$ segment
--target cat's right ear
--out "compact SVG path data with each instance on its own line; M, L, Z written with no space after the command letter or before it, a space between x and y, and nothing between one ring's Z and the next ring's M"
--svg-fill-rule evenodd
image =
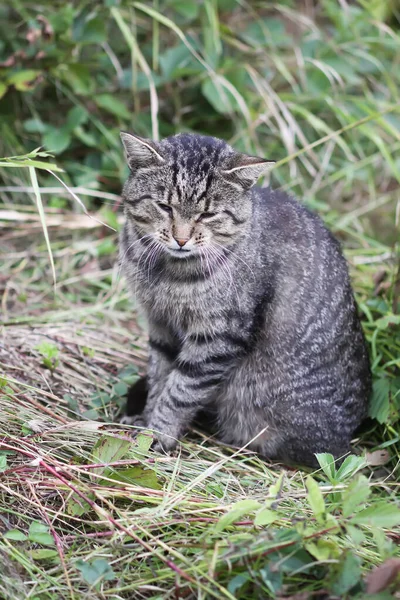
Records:
M126 160L131 171L135 171L140 168L147 167L158 166L162 165L165 161L160 152L158 144L151 140L145 139L135 135L125 132L120 132L120 136L124 147Z

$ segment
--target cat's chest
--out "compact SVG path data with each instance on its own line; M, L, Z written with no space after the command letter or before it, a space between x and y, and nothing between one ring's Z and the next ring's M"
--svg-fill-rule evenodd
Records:
M180 336L185 336L190 333L207 330L211 326L209 314L210 314L210 290L203 286L195 285L172 285L168 282L165 282L146 290L143 298L143 303L146 309L149 319L153 319L164 324L174 331ZM214 302L214 309L217 307Z

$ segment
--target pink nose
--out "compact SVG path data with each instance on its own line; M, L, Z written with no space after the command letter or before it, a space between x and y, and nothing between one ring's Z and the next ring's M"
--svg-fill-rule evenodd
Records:
M187 243L188 239L182 239L174 238L180 247L182 247Z

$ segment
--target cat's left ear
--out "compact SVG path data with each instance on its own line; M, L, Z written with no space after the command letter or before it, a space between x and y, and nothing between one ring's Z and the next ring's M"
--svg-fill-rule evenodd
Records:
M120 132L121 141L124 147L126 159L129 167L134 173L138 168L157 166L162 165L165 161L160 152L159 146L156 142L125 132Z
M248 189L254 185L255 185L258 179L272 168L276 161L264 159L259 157L251 156L244 154L238 154L234 153L229 159L228 162L221 170L221 175L227 180L233 183L241 185L244 189Z

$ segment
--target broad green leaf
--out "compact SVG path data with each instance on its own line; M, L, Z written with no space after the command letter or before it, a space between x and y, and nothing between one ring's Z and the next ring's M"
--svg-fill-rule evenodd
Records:
M108 436L104 436L94 445L92 452L92 460L96 463L111 463L122 459L127 453L132 445L131 441L117 437ZM97 473L103 473L107 467L100 467L97 469L92 470Z
M70 145L71 141L70 134L67 128L62 128L48 127L43 137L43 143L47 150L51 151L55 154L59 154L63 152Z
M162 486L159 482L156 473L150 469L146 469L141 466L138 466L125 469L119 469L109 475L108 478L115 482L119 482L122 484L128 484L151 489L162 489Z
M8 77L8 82L14 86L19 91L26 91L32 89L32 85L35 80L41 72L37 70L23 70L15 73Z
M81 516L85 514L91 510L90 504L78 496L74 494L67 502L67 513L72 516ZM95 496L92 494L88 494L87 496L90 500L94 500Z
M197 0L172 0L171 4L176 11L186 19L190 21L194 20L199 14L200 6Z
M234 595L236 594L245 583L251 580L251 575L248 573L240 573L234 577L230 581L228 584L227 588L230 593Z
M369 496L371 491L366 476L360 475L356 480L352 481L343 495L343 516L348 517L354 513L356 509L365 503Z
M400 507L391 500L377 503L359 512L354 516L352 518L350 522L353 524L357 524L367 526L391 528L400 525Z
M38 543L45 545L54 545L55 543L53 536L49 532L49 527L45 524L37 521L33 521L30 526L28 536L29 540L33 542Z
M136 440L137 447L142 453L147 454L150 448L153 441L153 437L152 434L143 432L138 434Z
M309 475L306 479L306 485L308 492L307 498L311 508L315 517L318 522L322 522L324 520L322 516L325 512L325 502L320 488L315 480Z
M84 65L73 63L75 64L64 65L55 71L58 76L65 80L76 94L89 95L92 93L94 86L94 81L88 67Z
M339 481L343 481L354 475L358 471L363 468L367 467L367 462L365 457L360 457L352 455L346 457L336 474L336 479Z
M22 531L15 529L13 529L8 531L4 534L4 538L16 541L24 541L28 538L27 537Z
M127 394L128 390L128 386L125 382L121 381L116 384L113 387L114 394L118 395L119 396L124 396ZM115 246L113 246L114 251L115 250Z
M86 109L80 106L74 106L68 113L67 117L66 130L70 131L83 124L89 119L89 115Z
M23 126L24 130L30 133L41 133L41 134L45 133L47 127L45 123L44 123L38 118L31 118L33 119L28 119L24 121Z
M278 564L271 561L267 565L266 567L262 568L259 572L263 581L269 589L274 596L282 588L283 582L283 576L282 572L279 568Z
M369 416L376 419L380 423L395 423L399 417L400 409L400 378L391 379L382 377L373 383L373 392L369 407Z
M389 328L390 327L394 327L400 325L400 315L386 315L375 322L376 327L381 330L385 330Z
M74 28L74 36L73 34L74 41L87 44L94 43L104 43L107 39L106 24L107 20L100 16L97 16L88 20L79 27Z
M336 559L340 553L339 547L334 540L330 539L320 539L314 542L307 542L305 545L306 550L315 558L319 561L325 561L327 560Z
M110 94L101 94L94 97L94 100L99 107L114 115L123 119L129 120L132 116L124 103L120 100L114 96Z
M4 82L0 82L0 99L5 95L7 91L9 86L5 83Z
M364 544L366 540L366 538L364 534L361 530L360 528L347 524L346 525L346 531L347 533L350 537L353 543L357 546Z
M59 562L59 555L57 550L48 549L42 548L44 549L37 549L31 550L30 555L34 560L47 560L52 559L52 563L57 562ZM53 560L56 559L56 561Z
M254 520L254 524L258 526L267 525L272 523L278 519L278 516L276 512L267 508L264 508L259 511L258 511Z
M329 481L333 481L336 473L335 460L332 454L326 453L320 453L315 455L321 468L329 480Z
M358 558L352 551L346 552L342 561L337 569L333 573L332 577L331 590L333 593L341 598L357 585L361 578L360 560Z
M75 564L76 568L80 571L84 580L91 586L103 580L109 581L115 579L115 575L111 567L108 562L104 559L96 559L92 561L88 561L78 560Z
M251 499L247 499L238 502L233 505L230 511L221 517L215 527L215 532L219 532L225 529L245 515L253 512L261 506L259 502Z

